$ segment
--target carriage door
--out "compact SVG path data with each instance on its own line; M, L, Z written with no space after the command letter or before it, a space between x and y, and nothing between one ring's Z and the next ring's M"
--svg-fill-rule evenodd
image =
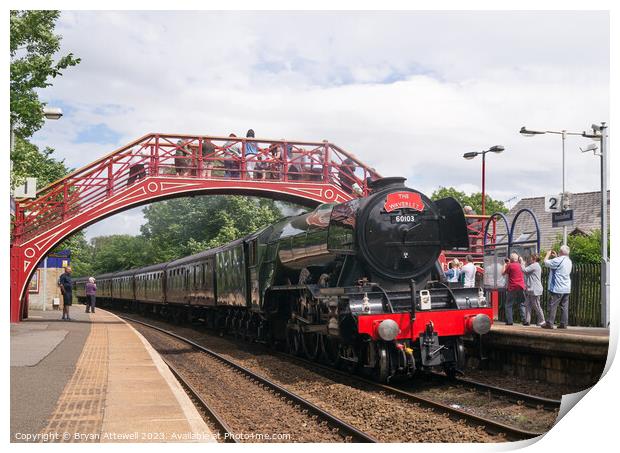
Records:
M258 260L257 239L255 238L244 244L246 256L247 270L246 276L248 300L250 308L254 310L259 308L260 297L259 294L259 275Z

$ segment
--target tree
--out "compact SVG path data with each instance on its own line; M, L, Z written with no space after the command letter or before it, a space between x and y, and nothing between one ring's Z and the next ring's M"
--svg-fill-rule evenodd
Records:
M445 187L441 186L431 194L431 200L436 200L448 197L452 197L456 199L462 207L469 205L473 208L476 213L481 214L482 210L482 193L480 192L467 195L465 192L459 191L453 187ZM507 213L508 210L502 201L492 199L489 195L485 195L485 209L487 214L492 214L496 212Z
M577 264L585 264L583 263L597 264L601 264L601 234L600 230L596 230L588 235L569 235L567 238L567 244L570 249L570 257L573 262ZM562 237L558 236L553 249L557 251L562 244ZM608 235L608 253L610 249L609 234Z
M153 244L152 251L156 262L166 261L220 245L262 228L282 217L281 211L273 200L240 196L202 196L190 198L181 198L155 203L146 207L143 212L147 221L141 228L142 236Z
M93 252L93 248L89 245L84 236L84 233L81 231L66 239L55 248L54 251L66 250L67 249L71 251L71 265L74 276L78 277L85 276L92 276L94 273Z
M54 33L54 27L60 13L56 11L10 11L10 99L11 123L16 135L23 138L29 137L41 127L44 121L42 109L44 105L39 98L37 90L51 85L50 80L62 74L62 70L78 64L80 60L71 53L54 60L54 55L60 51L61 36Z
M144 266L172 260L218 246L248 234L276 221L281 217L281 212L274 200L237 196L200 196L163 201L147 206L144 211L147 222L143 225L139 236L119 235L104 236L93 238L86 248L83 243L72 238L73 242L66 247L75 252L72 258L77 275L82 276L110 272Z
M67 174L69 170L66 166L63 160L57 160L52 157L53 150L49 147L42 151L35 145L20 137L16 137L14 150L11 154L12 167L11 180L11 185L14 186L22 183L25 177L37 177L37 188L41 188L61 178Z
M93 274L98 274L133 268L151 264L153 264L148 245L146 240L142 236L119 235L112 235L92 239L91 252L92 260L91 262Z

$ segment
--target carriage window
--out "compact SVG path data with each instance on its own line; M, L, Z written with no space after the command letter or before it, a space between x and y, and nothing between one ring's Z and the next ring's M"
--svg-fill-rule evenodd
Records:
M249 257L249 265L254 267L257 263L257 247L256 240L257 239L253 240L249 243L248 253Z

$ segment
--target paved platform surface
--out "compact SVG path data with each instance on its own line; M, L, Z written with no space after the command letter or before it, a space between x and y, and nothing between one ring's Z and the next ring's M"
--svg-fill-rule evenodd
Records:
M74 306L72 312L73 322L60 321L61 312L30 312L30 319L20 324L11 326L11 442L137 442L214 441L212 434L186 394L159 356L142 336L126 323L110 313L98 310L96 314L84 314L82 306Z
M544 329L536 325L524 326L520 324L506 325L502 322L495 321L490 332L486 337L487 343L494 346L527 349L553 355L567 355L606 359L609 342L609 329L590 327L576 327L570 326L566 329Z

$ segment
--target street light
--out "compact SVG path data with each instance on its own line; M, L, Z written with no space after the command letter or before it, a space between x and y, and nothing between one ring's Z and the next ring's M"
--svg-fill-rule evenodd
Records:
M485 166L486 154L490 152L496 153L500 153L504 151L504 147L500 145L495 145L487 150L478 152L468 152L463 155L464 159L470 160L474 158L478 155L482 155L482 209L482 215L485 215L485 197L486 199L485 190Z
M60 119L63 115L62 109L55 107L49 107L45 106L42 110L43 114L46 119L52 120L56 120ZM15 144L14 129L12 121L10 127L10 152L13 153Z
M524 125L519 131L523 136L530 137L537 136L535 135L553 134L562 135L562 210L564 210L564 202L566 199L566 194L565 185L566 177L565 154L565 144L566 136L569 135L582 136L584 133L579 133L567 132L566 130L558 131L554 131L546 130L544 131L527 129ZM567 245L567 227L566 224L563 228L563 245Z
M601 242L600 246L601 250L601 323L602 327L607 327L609 322L609 263L607 241L608 216L607 213L607 173L608 127L604 121L600 125L592 124L593 134L588 134L584 131L581 135L585 137L600 141L600 147L593 143L584 148L580 148L582 152L587 152L592 151L594 155L600 156L601 160Z
M61 108L53 107L49 107L45 106L43 109L43 113L46 119L55 120L56 120L60 119L63 115Z

